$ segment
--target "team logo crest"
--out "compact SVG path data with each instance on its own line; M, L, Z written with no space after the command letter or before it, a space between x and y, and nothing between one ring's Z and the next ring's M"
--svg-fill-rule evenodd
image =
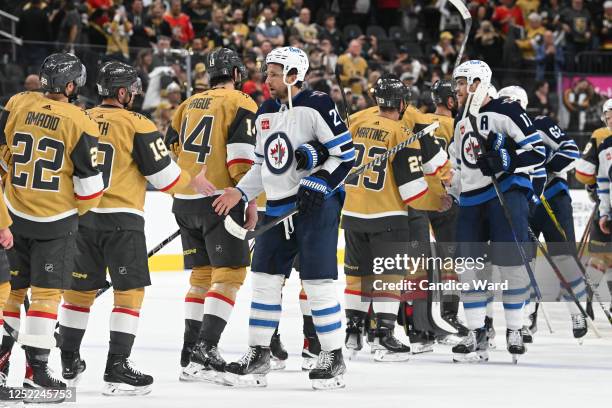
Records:
M471 133L464 137L462 141L463 146L462 147L462 160L468 167L472 168L476 168L476 161L481 148L481 143L478 137L474 137Z
M276 132L268 137L264 146L265 158L268 169L275 174L280 174L285 172L291 165L293 156L293 149L287 135L282 132Z

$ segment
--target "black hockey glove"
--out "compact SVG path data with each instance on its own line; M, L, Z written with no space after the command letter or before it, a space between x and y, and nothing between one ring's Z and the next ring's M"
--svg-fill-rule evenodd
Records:
M318 141L312 141L301 145L296 149L295 154L297 165L297 170L310 170L323 164L329 156L329 153L326 147Z
M321 207L325 201L325 197L329 190L328 184L325 180L312 175L300 180L299 187L297 194L297 207L300 213L306 214Z
M503 148L497 151L490 151L481 155L477 160L476 164L480 169L483 175L488 176L493 176L497 173L501 172L512 173L516 167L516 157L508 150Z

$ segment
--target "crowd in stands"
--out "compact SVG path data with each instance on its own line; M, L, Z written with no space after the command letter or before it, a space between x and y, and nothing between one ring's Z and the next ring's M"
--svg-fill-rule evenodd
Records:
M426 111L433 109L429 88L437 79L450 77L464 35L461 17L447 0L335 0L331 1L301 0L167 0L4 0L8 11L18 16L17 35L23 41L13 75L21 77L11 82L10 73L2 72L9 89L32 73L36 73L44 57L53 51L62 50L76 53L88 67L89 84L94 85L96 68L102 60L115 59L129 62L139 70L146 92L136 108L155 118L161 128L168 125L173 109L190 93L208 89L203 61L210 50L222 46L235 49L243 58L249 74L241 88L259 103L269 97L261 67L267 54L276 46L291 45L305 49L311 59L307 86L330 93L341 109L353 112L373 104L368 90L383 72L393 72L412 89L413 104ZM580 74L596 67L606 73L612 72L606 52L612 54L612 0L467 0L473 21L464 57L486 60L494 72L495 85L520 84L530 92L531 113L556 115L557 109L558 73L562 71ZM602 99L586 79L566 90L560 99L570 114L570 128L589 131L589 109L594 111ZM95 103L95 89L91 86L84 93L86 104ZM6 54L10 45L3 41L0 50ZM7 86L3 86L2 97L8 97ZM344 106L341 90L345 93L348 106Z

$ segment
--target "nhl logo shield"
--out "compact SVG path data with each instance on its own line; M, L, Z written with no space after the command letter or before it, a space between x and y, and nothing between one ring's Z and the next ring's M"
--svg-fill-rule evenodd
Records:
M46 263L44 267L45 271L49 273L54 272L54 265L50 263Z
M126 275L127 273L127 267L123 266L120 266L118 269L118 273L121 275Z

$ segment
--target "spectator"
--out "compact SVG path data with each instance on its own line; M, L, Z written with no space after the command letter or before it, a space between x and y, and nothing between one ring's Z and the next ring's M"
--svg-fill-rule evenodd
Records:
M555 119L556 115L555 110L552 105L550 99L549 91L550 87L548 82L544 81L538 81L536 84L534 93L529 99L528 109L527 110L530 116L534 117L542 115L551 117L551 118Z
M155 124L157 128L161 134L166 134L167 130L171 123L174 111L171 106L167 101L162 100L156 107L153 113L152 117Z
M344 42L343 35L340 30L336 29L336 18L333 14L329 14L325 16L323 27L318 33L318 38L320 42L324 40L328 40L331 44L334 50L338 51L344 48Z
M541 7L541 14L543 18L543 25L548 29L552 31L557 31L557 29L560 29L560 17L562 9L561 0L548 0L548 4Z
M261 59L264 61L269 52L272 51L273 47L272 43L268 40L264 40L261 44L259 48L261 53Z
M171 109L174 110L179 106L182 100L181 93L181 87L176 82L172 82L165 88L165 97L170 106Z
M574 85L574 86L565 90L563 96L563 101L565 108L569 111L570 117L568 129L570 131L583 131L586 120L586 111L591 107L595 94L593 87L586 78L580 78Z
M282 46L285 42L285 40L282 29L274 19L273 11L269 7L265 7L262 11L260 23L256 25L256 37L258 42L261 43L266 40L270 41L271 44L275 46Z
M536 48L536 80L546 80L550 86L556 87L556 77L563 63L563 53L558 50L555 41L554 34L548 30L543 34L543 42Z
M149 79L149 74L153 60L153 52L149 49L143 49L138 52L134 66L137 71L142 83L143 92L145 92L148 87Z
M566 40L565 44L566 60L567 65L566 69L570 71L575 71L577 67L575 58L577 54L590 49L591 39L592 20L590 12L583 7L583 0L571 0L571 7L565 8L561 13L561 21Z
M600 33L600 37L601 47L604 50L612 50L612 0L607 0L603 6L604 10L604 14L602 18Z
M212 18L213 9L213 5L212 0L191 0L186 10L187 17L189 16L195 35L199 37L203 34Z
M525 38L517 39L516 43L521 51L522 57L521 69L532 72L536 71L536 50L544 42L543 37L546 30L542 25L542 17L537 13L533 12L528 17L528 21ZM529 82L522 85L528 89L533 88ZM531 80L534 78L530 76L524 80Z
M232 18L234 21L234 31L237 35L241 36L245 39L248 38L250 31L249 26L244 23L244 11L240 8L236 8L232 14Z
M523 20L527 20L529 16L533 13L537 13L539 9L541 1L539 0L516 0L516 6L520 8L522 12Z
M431 62L434 65L439 66L443 73L447 74L451 70L457 56L457 52L452 44L453 35L449 31L445 31L440 34L439 41L432 49Z
M389 27L400 24L400 20L402 15L399 11L401 4L401 0L376 0L377 10L377 21L378 25L382 26L388 29Z
M58 46L60 49L74 53L75 51L75 44L79 43L82 26L81 17L76 7L74 0L66 0L63 7L64 15L60 24L58 36Z
M410 91L410 104L416 107L420 98L420 91L416 85L416 79L415 75L411 72L404 72L400 77L400 79L404 84Z
M507 34L509 30L511 25L517 25L523 27L524 23L523 15L521 9L514 4L514 0L501 0L501 4L495 8L494 13L492 19L493 23L500 27L502 33Z
M262 72L258 70L253 70L249 72L249 76L247 81L245 81L242 87L242 92L243 92L251 96L256 92L261 92L265 100L271 97L270 91L268 87L264 82Z
M169 37L160 36L155 47L155 51L152 59L151 70L157 67L162 66L168 66L169 62L171 46L171 41Z
M320 43L320 48L323 54L321 63L324 70L325 76L329 78L335 76L335 72L338 59L338 57L334 51L334 48L332 44L329 39L322 39Z
M151 39L149 34L147 31L146 23L147 17L143 5L143 0L133 0L131 10L128 14L128 20L132 26L132 34L129 43L130 50L132 55L136 55L139 51L138 48L146 48L151 46Z
M503 56L503 41L500 36L494 28L490 21L485 20L481 24L475 35L475 39L474 50L477 58L487 63L492 69L500 66Z
M308 46L313 46L317 45L318 41L317 37L318 35L317 29L315 25L311 23L311 11L307 8L302 8L298 17L298 21L293 24L293 32L297 34L303 43L304 42L308 48Z
M106 24L104 28L106 33L107 41L107 49L106 53L116 59L120 60L123 58L127 63L129 60L129 39L132 33L132 29L131 24L126 17L124 8L119 8L115 13L112 21Z
M208 38L214 42L214 47L224 46L224 33L223 26L225 19L225 15L222 9L215 9L212 14L212 19L206 27L205 31Z
M150 16L145 25L145 30L151 42L156 43L161 36L172 38L172 29L169 23L164 19L165 5L161 2L156 2L152 4L150 11Z
M194 31L189 16L181 12L181 0L171 0L170 7L170 11L164 15L164 19L170 26L172 30L172 38L181 45L185 45L194 38Z
M362 44L360 40L355 39L350 42L346 54L341 55L338 59L337 64L337 68L342 86L347 87L351 87L354 94L360 94L365 90L366 84L366 79L368 72L368 62L361 56L362 50Z
M191 49L192 53L191 60L192 68L198 64L203 64L205 60L207 54L208 48L204 48L204 41L200 38L194 38L191 45Z
M26 77L26 78L23 85L25 90L28 91L35 91L39 90L41 86L39 76L36 74L31 74Z
M19 22L17 26L17 36L21 38L24 42L20 51L20 55L26 72L37 72L45 58L49 52L48 45L38 43L49 41L51 34L51 26L42 2L41 0L31 0L29 8L21 13Z
M205 91L209 89L209 85L207 81L203 79L198 79L194 81L194 84L193 93L200 93Z
M303 0L293 0L290 7L284 10L283 17L284 20L289 24L290 21L297 19L303 7Z

